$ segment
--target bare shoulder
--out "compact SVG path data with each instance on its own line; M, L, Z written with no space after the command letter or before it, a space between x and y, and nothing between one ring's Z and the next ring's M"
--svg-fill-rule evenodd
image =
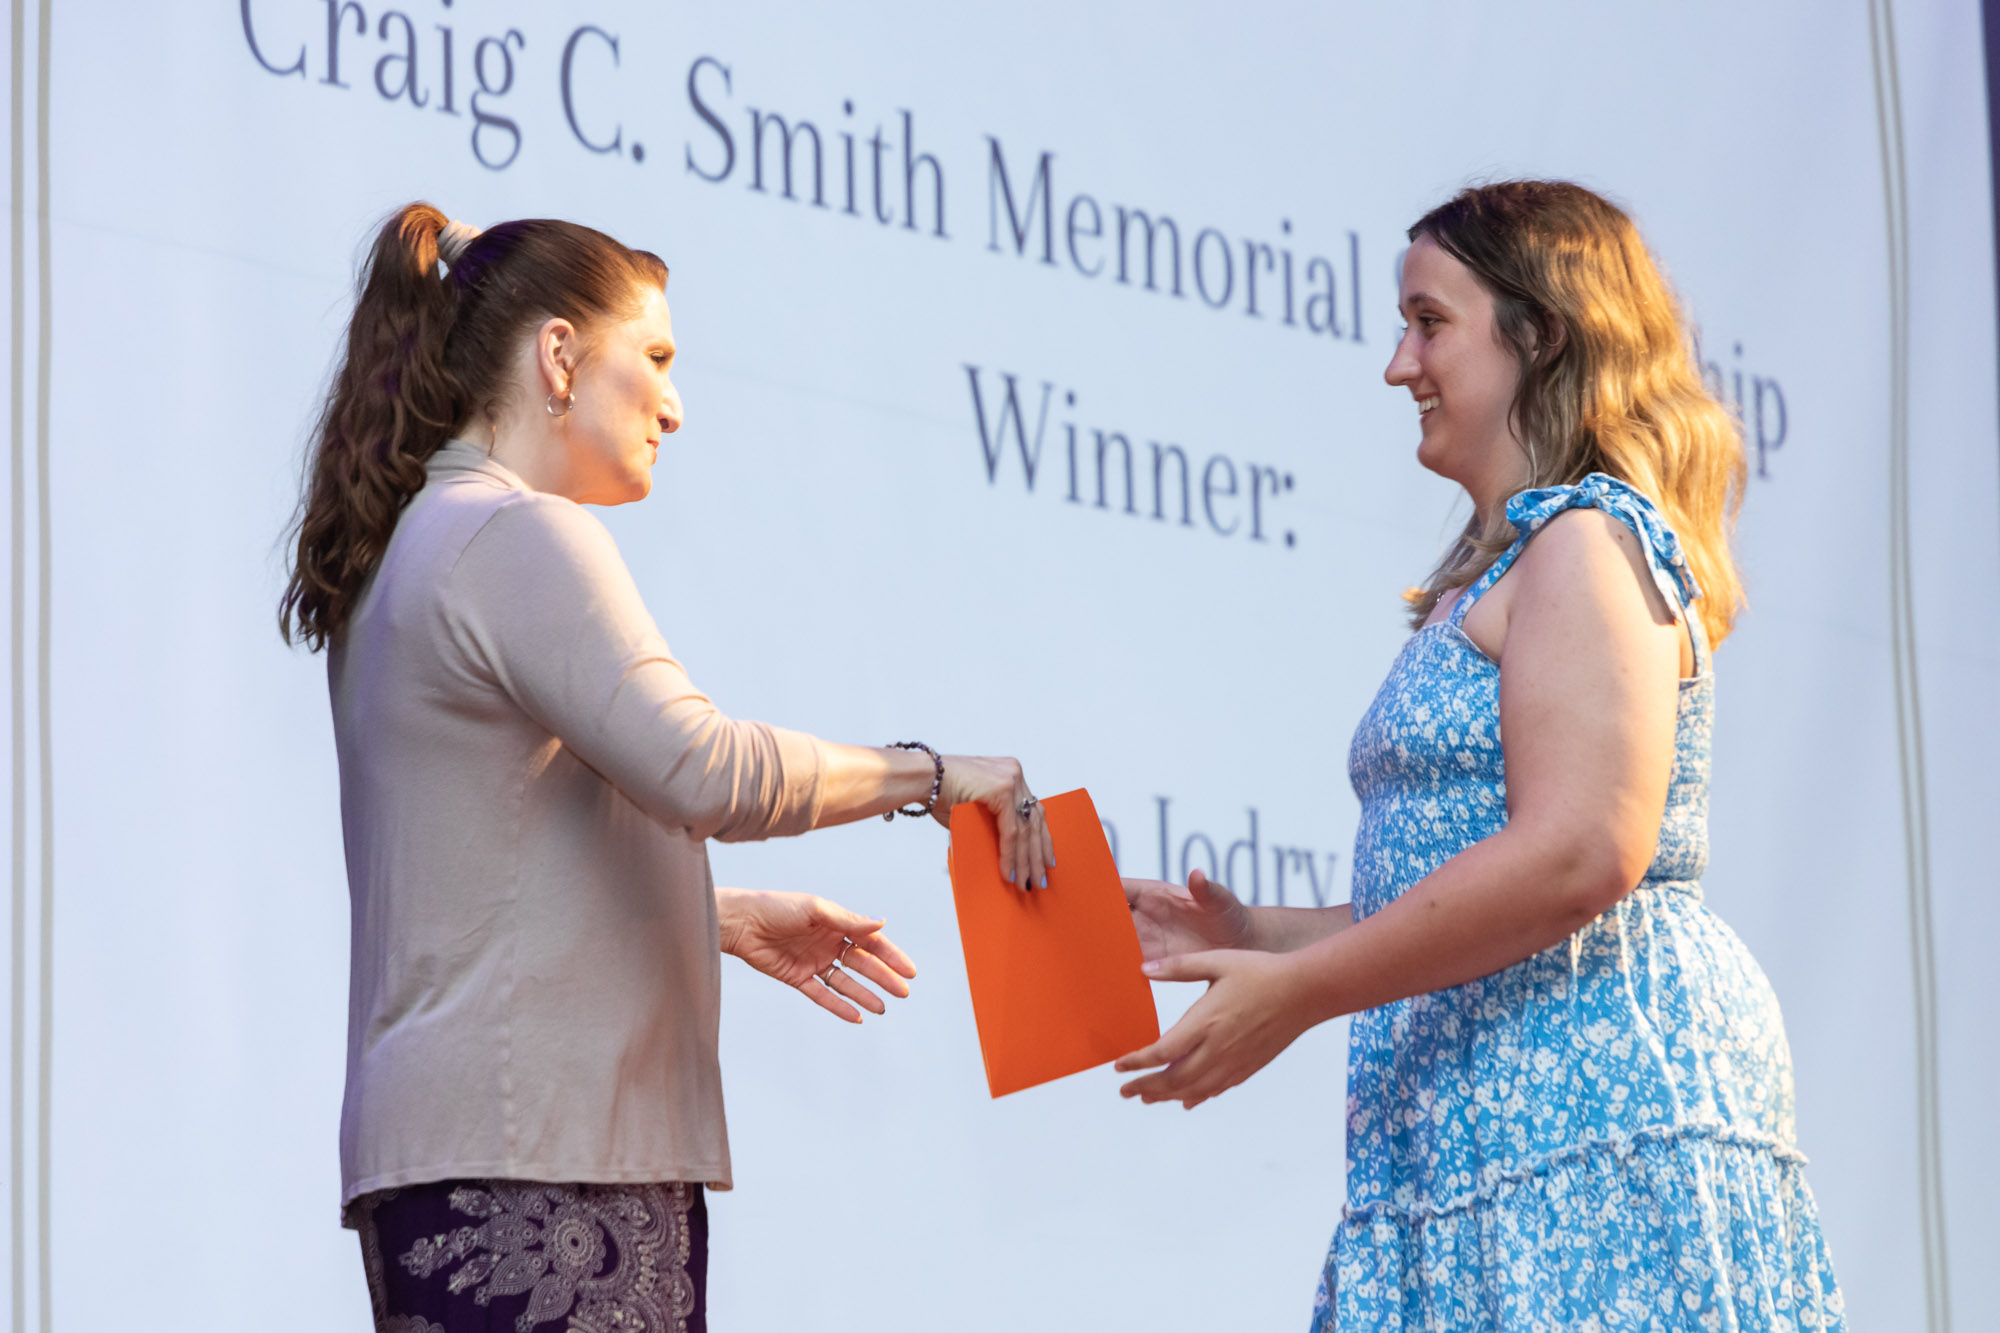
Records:
M1519 577L1516 597L1549 597L1567 601L1578 596L1609 595L1622 597L1625 588L1635 589L1658 624L1673 624L1676 618L1653 578L1641 540L1627 524L1613 514L1590 506L1564 510L1549 519L1524 549L1513 572Z

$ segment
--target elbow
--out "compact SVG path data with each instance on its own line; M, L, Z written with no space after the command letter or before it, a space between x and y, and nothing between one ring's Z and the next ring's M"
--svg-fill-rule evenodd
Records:
M736 842L756 840L755 834L740 814L726 803L703 803L688 807L681 812L682 823L691 837L701 841Z
M682 828L694 839L730 842L755 840L766 835L756 767L744 761L743 749L729 727L709 726L702 729L697 743L686 746L653 784L662 821Z
M1556 896L1566 928L1571 932L1588 924L1628 895L1643 879L1652 858L1653 847L1641 848L1607 834L1567 838L1550 878L1556 889Z
M720 771L709 770L703 782L687 795L684 811L688 827L693 836L725 843L760 841L773 836L773 801L761 774L742 765L731 765Z
M737 810L716 811L710 819L708 837L716 842L733 843L764 841L778 834L761 812Z
M801 734L784 732L761 723L719 720L700 768L700 781L689 784L690 826L700 836L722 842L745 842L801 834L814 826L819 808L819 757L815 742Z

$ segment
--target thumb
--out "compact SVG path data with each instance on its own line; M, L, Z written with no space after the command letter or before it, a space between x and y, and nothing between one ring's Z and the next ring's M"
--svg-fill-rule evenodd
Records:
M1203 871L1196 869L1189 874L1188 887L1191 896L1197 904L1208 910L1215 910L1234 902L1236 897L1226 886L1215 883Z
M1149 980L1170 982L1215 981L1221 977L1226 966L1219 954L1223 951L1206 951L1181 955L1149 961L1142 965L1142 971Z

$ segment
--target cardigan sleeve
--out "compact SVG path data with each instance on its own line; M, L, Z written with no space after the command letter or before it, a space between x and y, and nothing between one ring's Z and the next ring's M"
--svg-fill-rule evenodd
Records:
M692 681L670 651L644 604L608 530L583 508L561 497L529 494L500 507L468 543L451 572L444 601L448 629L477 671L489 677L515 704L653 819L699 838L739 841L802 833L816 825L823 797L821 742L806 734L726 716Z

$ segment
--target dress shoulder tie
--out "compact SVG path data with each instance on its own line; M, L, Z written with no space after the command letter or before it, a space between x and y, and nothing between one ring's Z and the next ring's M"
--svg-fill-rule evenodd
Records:
M1682 619L1687 608L1703 595L1687 563L1681 541L1646 494L1622 480L1595 471L1574 485L1520 491L1507 502L1506 516L1518 533L1514 541L1458 600L1451 613L1450 622L1460 626L1469 607L1509 570L1532 537L1556 515L1570 508L1598 508L1621 520L1638 536L1654 580L1676 621Z

